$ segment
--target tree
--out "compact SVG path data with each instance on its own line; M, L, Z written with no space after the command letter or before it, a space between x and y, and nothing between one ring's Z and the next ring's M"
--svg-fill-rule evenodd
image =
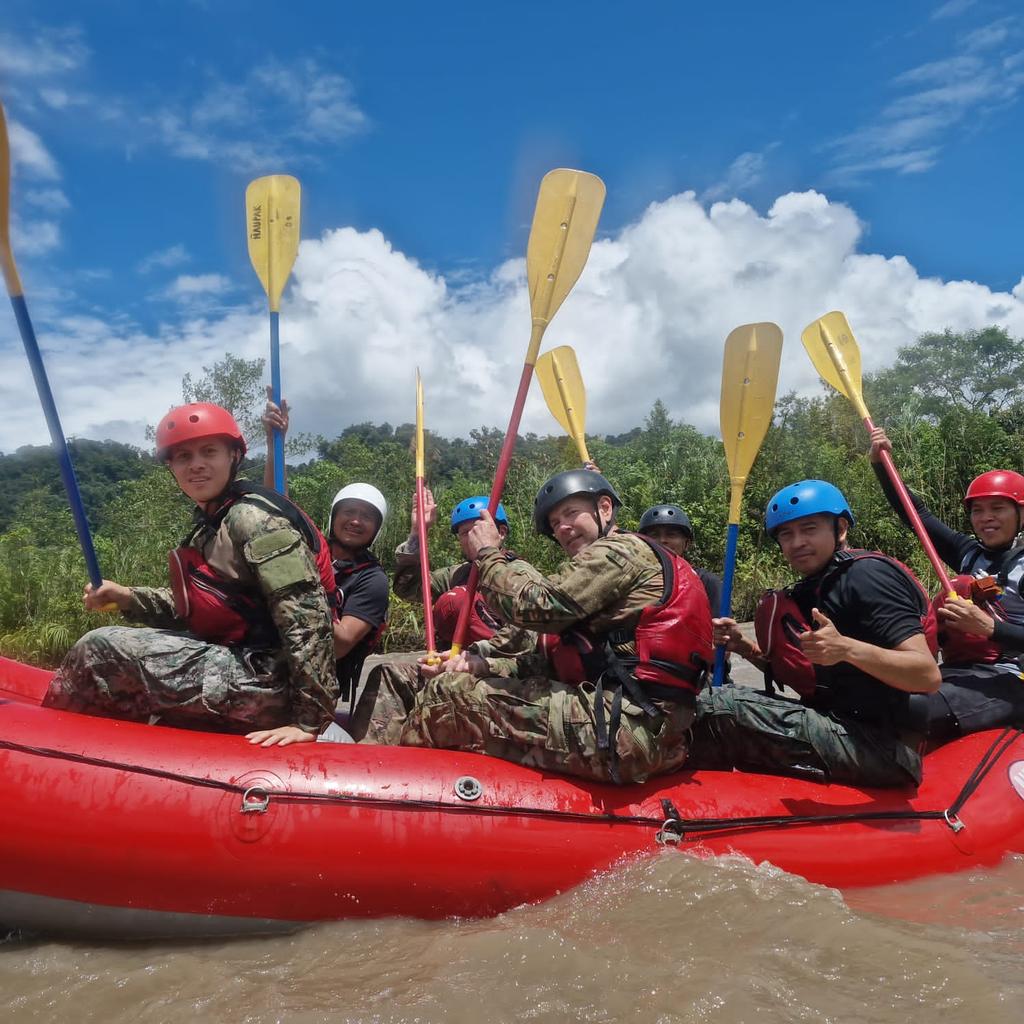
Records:
M242 359L229 354L211 367L203 367L203 376L194 382L191 374L187 373L182 380L182 392L184 403L207 402L221 406L232 413L247 438L254 442L264 435L260 417L264 403L264 387L263 380L265 360L261 358L250 360Z
M954 410L994 414L1020 404L1024 398L1024 340L1011 338L1004 328L993 326L980 330L923 334L914 344L899 349L895 365L865 379L865 388L872 408L879 412L883 408L895 414L911 400L916 403L921 414L938 418Z

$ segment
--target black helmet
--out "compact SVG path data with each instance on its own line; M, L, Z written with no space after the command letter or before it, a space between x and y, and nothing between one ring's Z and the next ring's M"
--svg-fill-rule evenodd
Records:
M669 504L654 505L644 512L639 524L638 532L645 535L652 527L659 526L675 527L680 529L692 540L694 535L691 522L685 511L677 505Z
M575 469L556 474L542 486L535 501L534 514L534 523L537 534L553 537L553 532L548 522L548 517L552 509L562 501L574 495L585 494L591 495L596 499L603 494L609 496L615 509L622 505L615 490L603 475L595 471L583 469Z

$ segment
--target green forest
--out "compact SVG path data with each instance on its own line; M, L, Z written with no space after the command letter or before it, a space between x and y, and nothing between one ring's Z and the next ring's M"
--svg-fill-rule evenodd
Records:
M891 367L864 379L864 396L876 422L891 433L896 463L908 483L945 522L968 529L960 500L972 476L994 467L1024 467L1024 341L992 326L975 332L927 334L898 352ZM935 582L913 536L889 510L866 459L867 437L849 402L823 388L820 397L783 396L745 491L734 594L734 614L748 619L762 590L790 580L776 548L763 533L760 516L770 495L781 485L807 477L826 478L844 489L858 522L851 539L855 545L882 550L910 564L934 591ZM80 635L110 619L83 611L81 597L86 574L52 450L47 447L26 447L0 457L0 650L6 657L53 666ZM672 418L655 395L645 422L624 435L587 438L592 456L623 497L620 524L631 529L647 506L668 500L683 505L697 533L691 561L720 573L725 543L729 483L722 442ZM191 509L165 468L144 451L117 443L76 440L70 444L104 576L125 584L165 585L167 554L187 531ZM413 426L365 423L346 427L337 438L289 438L290 495L322 524L337 489L356 480L376 484L387 496L392 512L375 550L390 570L395 546L407 535L414 484ZM444 521L454 502L472 493L488 493L503 435L500 429L479 429L463 440L429 436L427 474L442 514L430 540L431 565L447 564L460 556ZM560 559L557 545L532 533L532 499L549 474L576 464L575 448L563 435L519 437L504 497L511 522L510 546L539 567L553 569ZM258 440L264 364L229 357L183 381L183 399L217 401L235 413L251 441ZM414 649L422 646L419 609L393 597L385 649ZM264 465L259 458L248 460L243 475L260 481Z

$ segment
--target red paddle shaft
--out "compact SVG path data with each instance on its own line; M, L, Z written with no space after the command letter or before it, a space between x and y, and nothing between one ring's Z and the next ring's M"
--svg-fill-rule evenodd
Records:
M891 482L896 490L903 508L920 542L933 569L947 593L952 593L952 584L907 490L888 452L883 449L880 454L883 465ZM866 417L862 420L870 433L876 428L870 417Z
M534 364L528 361L524 366L506 434L498 462L489 501L488 510L492 517L496 514L498 505L501 500L508 470L510 464L527 395L532 378ZM462 650L468 630L470 615L475 599L479 576L477 566L473 564L466 585L466 600L460 612L453 640L452 649L453 654Z

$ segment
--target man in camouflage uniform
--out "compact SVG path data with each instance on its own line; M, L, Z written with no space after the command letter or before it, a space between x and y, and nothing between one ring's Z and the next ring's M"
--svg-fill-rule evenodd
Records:
M826 481L804 480L782 489L769 502L764 526L800 580L787 590L766 593L757 617L757 644L745 638L732 618L714 619L715 639L800 694L802 701L774 697L745 686L725 686L705 691L699 696L691 762L694 767L774 772L854 785L903 786L921 781L921 762L912 734L914 700L938 688L941 676L925 634L928 596L906 568L876 552L857 552L847 546L847 532L855 521L842 492Z
M86 587L85 606L96 611L114 605L129 619L151 628L106 627L90 631L73 646L52 681L44 702L45 706L140 721L156 716L168 724L246 733L251 742L267 746L312 740L332 722L337 695L329 599L307 538L295 526L298 510L284 499L247 492L233 479L246 446L230 413L204 402L168 412L157 430L158 457L165 458L181 489L197 503L195 529L172 561L185 565L177 595L167 588L125 587L105 580L99 588ZM215 616L229 610L231 627L210 618L211 606Z
M506 561L499 548L500 535L486 512L469 532L468 554L476 561L488 605L513 625L548 634L561 634L563 644L572 629L583 630L593 644L592 670L607 643L611 652L603 670L580 682L553 680L553 666L544 649L506 659L492 646L488 656L461 654L436 671L420 688L388 676L362 698L353 723L354 736L365 741L477 751L533 767L600 781L633 782L679 767L687 757L687 734L694 717L692 692L673 687L640 685L631 676L628 694L611 675L611 658L622 668L637 664L637 650L631 634L644 610L661 602L666 588L661 561L648 542L613 525L619 499L603 475L586 469L559 474L543 486L535 504L535 528L558 542L569 559L555 575L546 576L523 560ZM700 583L686 564L678 561L699 599L699 620L692 623L702 655L710 656L710 613Z

